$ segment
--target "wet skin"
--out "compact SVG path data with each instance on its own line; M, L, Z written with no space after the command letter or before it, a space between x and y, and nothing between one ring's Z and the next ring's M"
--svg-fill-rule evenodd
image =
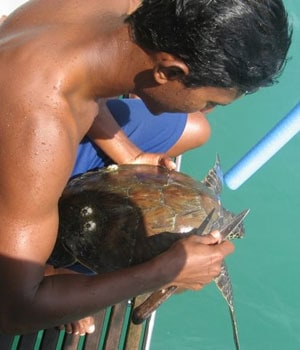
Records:
M131 92L138 94L154 112L179 110L190 112L207 108L211 102L225 104L234 100L236 94L232 90L187 89L176 79L170 80L165 73L169 66L179 67L186 75L186 66L174 57L142 50L131 41L127 27L123 22L124 15L129 11L128 1L106 1L90 0L81 4L74 0L40 0L26 3L21 9L9 16L0 29L0 94L2 103L0 114L0 160L2 167L0 183L0 219L0 271L1 275L0 298L0 333L20 334L63 324L68 324L92 314L100 309L136 295L171 285L192 289L200 289L219 274L223 258L234 251L233 244L226 242L216 245L219 239L213 236L201 237L191 237L179 241L166 252L146 263L116 272L93 277L74 274L44 276L46 262L52 250L57 236L58 222L57 203L71 173L76 155L77 145L88 131L99 113L98 98L105 98ZM103 122L100 126L100 131L104 132L107 124ZM110 139L113 144L115 133L108 133ZM87 325L80 333L89 330ZM139 81L141 74L145 79ZM122 69L126 61L126 70Z

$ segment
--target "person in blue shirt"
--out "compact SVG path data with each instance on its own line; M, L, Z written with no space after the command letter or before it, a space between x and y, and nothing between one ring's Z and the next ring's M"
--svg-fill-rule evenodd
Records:
M123 99L111 99L106 102L108 110L121 128L122 135L127 141L132 143L132 147L139 149L137 153L140 157L137 162L150 163L148 159L141 158L141 154L145 157L169 157L173 158L184 153L189 150L203 145L209 138L210 134L210 127L204 112L184 113L164 113L158 116L153 115L145 106L141 99L134 98L127 98ZM132 164L135 160L126 158L124 150L113 159L106 154L101 148L97 146L97 140L93 140L90 136L85 136L79 145L77 152L76 162L72 173L72 177L83 173L87 171L99 168L115 163L121 164L131 162ZM174 167L171 162L168 162L170 168Z

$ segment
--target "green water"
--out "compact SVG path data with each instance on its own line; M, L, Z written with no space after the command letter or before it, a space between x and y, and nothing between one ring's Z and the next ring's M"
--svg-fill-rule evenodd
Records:
M224 188L222 195L223 206L236 212L251 207L251 211L245 222L247 236L236 243L235 253L226 260L232 277L240 336L241 350L300 350L300 163L300 134L295 137L283 148L262 168L238 189L234 191ZM298 85L300 81L300 0L284 0L292 19L294 27L293 43L289 54L291 58L278 85L263 90L252 96L245 97L231 106L220 108L209 116L213 132L210 142L201 149L191 151L183 157L182 170L194 177L201 179L214 162L216 153L220 154L222 167L225 172L232 166L268 131L300 101L300 89ZM179 349L184 350L234 350L229 314L226 305L215 286L211 285L200 292L188 292L174 297L161 307L157 313L151 345L151 350Z

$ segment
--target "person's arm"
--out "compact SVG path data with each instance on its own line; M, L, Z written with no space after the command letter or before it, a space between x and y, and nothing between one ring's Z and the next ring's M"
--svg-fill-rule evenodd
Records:
M0 333L20 334L71 322L94 313L100 309L142 293L173 284L189 289L197 289L208 283L219 274L222 259L233 250L232 244L227 242L217 245L207 245L218 241L212 237L192 237L178 241L171 249L150 261L127 269L95 276L67 275L44 276L45 263L50 255L57 236L58 222L57 203L65 185L72 167L76 151L75 142L78 133L74 126L67 125L71 119L67 117L64 123L57 118L45 114L42 120L38 118L38 123L33 123L18 116L16 111L13 125L1 135L2 148L6 152L0 152L0 161L2 165L0 184L0 217L1 221L0 232L0 274L1 278L0 291Z
M186 152L190 150L201 146L207 142L210 136L211 130L208 120L206 119L206 115L199 111L200 112L188 113L187 118L186 125L182 134L178 140L166 153L170 157L175 157Z
M145 153L134 144L130 140L117 123L106 105L106 100L104 99L98 100L99 112L93 124L88 133L88 135L98 147L106 153L112 160L118 164L142 164L163 165L170 169L174 169L176 164L166 155L162 153Z

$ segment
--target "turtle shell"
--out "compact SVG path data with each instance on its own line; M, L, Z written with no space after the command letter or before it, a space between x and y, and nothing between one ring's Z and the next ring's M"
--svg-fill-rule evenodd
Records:
M205 234L220 226L228 216L233 215L222 207L219 200L219 191L220 187L195 180L189 176L180 172L167 170L166 168L148 165L121 165L110 167L87 173L70 181L65 189L59 202L59 208L60 222L57 249L57 265L67 265L75 260L98 273L115 270L145 261L165 250L176 240L200 226L214 208L213 216L201 234ZM60 260L64 249L68 251L70 261Z

